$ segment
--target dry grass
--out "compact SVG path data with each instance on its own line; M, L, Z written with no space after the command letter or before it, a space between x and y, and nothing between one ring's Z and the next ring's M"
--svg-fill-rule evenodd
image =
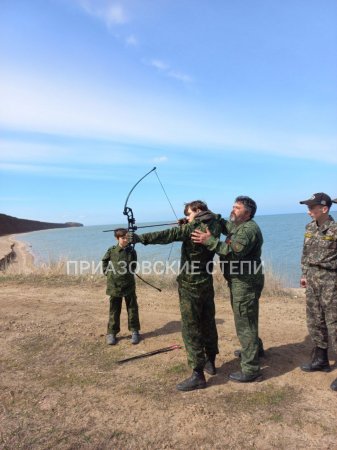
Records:
M274 270L270 268L266 270L265 271L265 278L264 295L281 297L284 296L289 296L290 292L290 290L289 289L285 287L284 282L281 276L273 271Z
M59 260L58 262L44 263L38 266L31 266L27 272L19 273L14 263L4 271L0 272L0 280L14 280L18 283L28 283L33 284L40 283L44 285L51 283L58 285L70 285L83 284L100 287L106 283L106 279L104 275L86 273L82 275L67 275L67 260ZM265 273L265 278L264 295L276 297L292 296L291 289L285 287L284 283L281 276L274 273L272 269L268 269ZM141 275L143 279L162 290L177 291L177 286L176 275L172 274L160 275L153 274L151 275ZM213 275L214 287L216 295L228 294L228 289L226 283L220 270L216 269ZM138 286L142 286L143 282L137 278L136 281Z
M57 262L45 263L38 265L32 265L22 272L13 264L4 271L0 272L0 282L10 281L14 281L18 284L25 284L46 286L51 285L65 286L78 285L82 284L100 287L106 283L105 277L97 274L93 275L89 274L79 275L67 275L67 260L60 260Z
M69 277L48 267L46 272L40 271L27 275L1 275L0 305L2 313L0 319L1 370L0 389L0 448L5 450L22 449L67 449L224 449L295 449L308 448L333 449L337 440L335 421L336 395L327 389L335 374L304 374L297 368L310 352L311 345L306 336L305 313L303 299L286 296L262 296L260 328L267 352L267 358L262 361L265 381L244 386L228 382L228 373L239 369L239 361L232 356L237 344L228 297L222 278L216 278L217 293L216 300L220 351L217 377L208 377L208 389L184 394L176 391L175 384L189 375L184 349L120 365L115 363L120 359L177 343L182 344L176 286L166 289L160 294L140 282L137 289L140 308L143 340L137 347L130 344L126 315L123 309L121 340L115 348L104 344L108 308L104 277Z

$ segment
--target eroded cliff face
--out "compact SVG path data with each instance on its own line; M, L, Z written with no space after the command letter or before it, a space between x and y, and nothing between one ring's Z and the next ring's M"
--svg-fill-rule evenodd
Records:
M10 244L12 245L8 244L8 247L10 247L10 252L9 249L4 253L6 254L0 254L0 271L6 270L6 269L16 258L16 253L14 249L15 245L15 243Z

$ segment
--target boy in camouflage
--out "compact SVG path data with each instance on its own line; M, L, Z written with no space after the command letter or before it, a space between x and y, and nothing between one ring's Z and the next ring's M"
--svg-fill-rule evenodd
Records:
M308 214L313 220L306 227L302 257L302 271L301 286L306 288L307 314L307 324L309 333L314 345L311 361L301 366L302 370L306 372L322 371L327 372L331 371L328 355L328 336L330 335L333 348L337 354L337 224L329 213L333 201L337 203L337 199L333 200L325 193L316 193L310 199L299 202L308 206ZM337 392L337 379L331 383L331 389Z
M124 296L128 315L128 329L132 332L131 340L132 344L138 344L140 340L139 332L140 328L137 300L135 288L135 281L134 272L137 261L137 255L134 249L129 246L128 238L126 229L121 228L115 230L114 234L118 244L109 248L102 259L103 272L107 277L107 287L106 292L110 297L109 319L107 329L107 336L106 340L108 345L116 345L117 341L117 335L120 331L120 317L123 297Z
M212 271L214 252L209 250L202 246L195 244L191 241L191 233L196 229L206 229L207 225L215 236L219 236L221 231L220 217L209 211L206 203L198 200L186 204L184 212L188 223L167 230L134 236L135 242L139 242L145 245L152 244L167 244L177 240L182 242L181 252L180 271L177 278L182 325L182 334L187 354L188 362L193 371L192 376L177 385L177 389L183 391L189 391L206 387L206 382L204 374L204 369L210 374L215 374L215 359L218 352L218 338L215 320L215 310Z

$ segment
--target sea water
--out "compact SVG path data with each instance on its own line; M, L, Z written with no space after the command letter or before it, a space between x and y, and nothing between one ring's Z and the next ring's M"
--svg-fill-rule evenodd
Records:
M110 246L115 244L115 239L113 233L104 233L103 230L120 227L125 227L125 224L111 224L109 225L101 225L56 229L39 231L17 235L16 238L27 243L35 258L35 264L56 262L60 260L73 261L88 261L91 267L96 267L105 252ZM298 214L289 214L258 216L254 219L261 228L264 239L263 252L262 256L266 270L271 270L284 281L285 285L291 287L298 287L301 273L300 263L305 225L310 221L310 217L304 213ZM179 260L181 243L177 242L172 245L154 245L144 246L139 243L136 247L139 261L160 261L172 263ZM163 226L137 231L140 233L148 231L159 231L169 227ZM337 220L337 211L330 214ZM149 225L150 223L137 225Z

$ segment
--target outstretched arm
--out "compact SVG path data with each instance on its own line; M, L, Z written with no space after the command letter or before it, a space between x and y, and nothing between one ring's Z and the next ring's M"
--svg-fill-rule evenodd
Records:
M182 241L187 238L189 238L191 233L194 228L189 224L176 227L156 232L140 234L134 234L134 243L141 243L145 245L152 244L159 244L163 245L168 244L175 241Z

